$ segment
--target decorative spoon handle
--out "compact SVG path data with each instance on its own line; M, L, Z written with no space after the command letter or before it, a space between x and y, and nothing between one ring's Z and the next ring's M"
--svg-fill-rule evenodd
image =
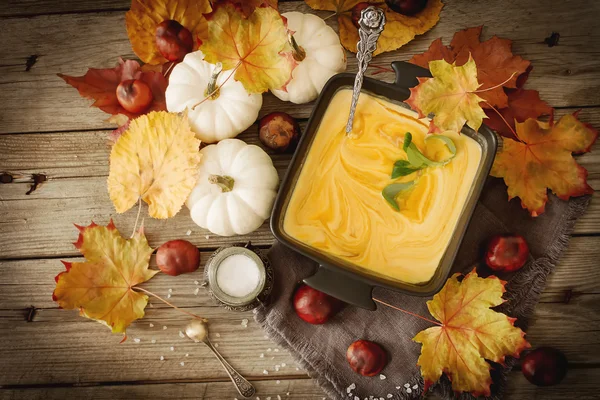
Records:
M212 351L224 368L241 396L248 398L254 395L256 391L252 384L243 377L225 360L208 339L207 337L204 342Z
M362 86L364 74L369 64L372 59L373 53L377 47L377 41L384 28L386 21L385 14L383 10L374 6L369 6L361 12L361 16L359 20L359 41L357 45L357 52L356 57L358 61L358 71L355 79L351 106L348 120L346 128L346 134L349 134L352 130L354 116L356 107Z

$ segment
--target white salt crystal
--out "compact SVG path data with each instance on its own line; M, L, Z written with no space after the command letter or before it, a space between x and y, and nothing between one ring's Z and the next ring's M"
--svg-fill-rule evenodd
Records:
M412 393L412 389L411 388L407 388L406 391L408 393Z
M141 341L141 339L137 338L135 338L133 339L135 343L140 343Z
M260 358L264 358L264 353L261 353L259 357Z
M282 367L286 367L286 363L282 363L281 366Z
M172 293L173 291L170 287L168 290L168 293Z
M271 357L271 360L274 360L275 357Z
M418 389L418 385L416 384L411 388L415 390Z
M160 356L160 360L163 361L164 361L164 356Z
M167 328L167 326L163 326L163 328L161 329L166 330Z
M273 350L276 352L279 352L279 349L277 348Z
M278 365L275 366L275 371L277 371L278 372L280 368L280 366Z
M199 291L199 288L196 288L194 291L194 295L198 295Z
M191 230L187 230L186 235L189 236L191 235L192 231Z
M401 389L401 386L396 386L396 389L399 389L397 390Z
M170 349L170 351L174 351L175 350L174 346L171 346Z
M391 398L394 396L391 394L387 394L387 398Z
M149 323L149 327L151 328L155 326L154 325L153 323Z
M270 396L265 399L267 400L271 400L271 397Z
M245 329L248 325L248 319L243 319L241 323L241 324Z
M153 338L151 341L152 344L155 344L156 342L155 338L154 340Z
M221 337L220 333L216 333L215 335L217 338Z
M296 371L299 371L299 369L300 368L296 367Z
M268 335L266 335L262 336L266 339L269 339Z
M386 378L386 376L382 374L379 375L381 376L379 376L381 380L385 380Z
M181 363L180 361L180 365L183 366L186 364L182 361Z
M354 383L353 383L347 387L347 393L349 393L356 388L356 384Z
M180 332L178 333L180 338L184 338L185 336L185 335L182 331L178 331Z
M362 400L357 396L356 397L355 395L354 400Z
M268 347L267 352L271 352L272 350L273 349L269 348Z
M220 344L216 343L214 345L215 348L219 347L219 345Z
M198 285L199 283L198 279L197 281L196 279L194 282L195 285Z
M207 240L211 237L209 235L205 235L205 237Z
M278 380L277 379L276 384L280 384L280 380Z
M172 295L170 293L166 296L168 300L170 298L171 298Z
M263 370L263 374L267 375L270 373L266 370Z
M185 357L189 357L189 353L187 353L186 352Z
M404 386L405 388L409 388L410 386L410 384L409 383L405 383Z
M235 254L225 258L219 265L216 276L217 285L222 289L224 293L233 297L244 297L249 295L255 291L260 281L260 272L258 266L254 260L247 256L242 254Z

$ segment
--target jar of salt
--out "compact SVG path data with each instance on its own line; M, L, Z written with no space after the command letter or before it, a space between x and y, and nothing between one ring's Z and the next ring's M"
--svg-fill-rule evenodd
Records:
M212 254L206 264L204 272L206 285L212 298L220 305L230 310L237 311L246 311L255 308L266 300L272 289L273 279L273 272L268 259L261 254L260 250L253 247L249 243L245 245L234 245L220 248Z

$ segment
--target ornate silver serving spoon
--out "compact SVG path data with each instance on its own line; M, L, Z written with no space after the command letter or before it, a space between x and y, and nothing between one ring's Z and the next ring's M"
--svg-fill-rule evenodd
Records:
M357 52L356 57L358 61L358 71L355 79L351 106L346 129L347 136L352 131L353 121L356 107L362 86L364 75L367 69L368 65L372 59L373 53L377 47L377 41L384 28L386 21L385 14L383 10L374 6L369 6L362 11L359 21L359 41L357 45Z
M252 384L239 374L222 356L216 349L210 341L208 335L209 331L207 322L205 320L193 319L187 326L185 331L187 336L195 342L203 342L214 354L223 366L240 395L246 398L253 396L256 391Z

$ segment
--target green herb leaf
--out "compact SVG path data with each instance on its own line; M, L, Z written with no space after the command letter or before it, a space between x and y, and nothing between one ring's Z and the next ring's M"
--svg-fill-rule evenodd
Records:
M405 160L399 160L395 162L393 170L391 176L392 179L397 179L397 178L409 175L421 169L422 168L414 168L410 162Z
M409 181L411 182L399 183L394 183L387 186L383 189L382 194L384 198L395 210L400 211L400 209L396 201L396 198L400 192L411 188L415 183L415 181Z
M412 135L410 132L406 132L403 145L403 150L406 151L412 142Z
M441 135L433 135L426 138L425 141L432 139L440 139L445 143L451 153L451 156L444 160L438 161L431 160L421 153L417 146L412 141L412 134L407 146L407 137L409 133L405 136L404 147L410 164L415 168L422 168L423 165L437 167L443 166L449 163L456 155L456 147L453 141L449 137Z
M456 148L455 144L452 139L446 136L442 135L431 135L426 137L425 141L427 141L431 139L438 139L443 141L447 147L450 152L452 153L453 158L456 154Z

